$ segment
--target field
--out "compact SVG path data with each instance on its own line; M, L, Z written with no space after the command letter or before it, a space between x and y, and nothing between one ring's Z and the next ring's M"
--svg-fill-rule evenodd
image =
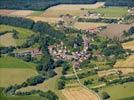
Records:
M37 73L35 69L35 64L31 63L25 62L22 60L12 57L0 57L0 80L1 78L0 83L0 87L3 87L15 84L18 84L23 82L28 78L32 76L38 75L37 74Z
M2 92L3 88L0 87L0 99L3 100L44 100L44 99L40 97L35 95L29 96L10 96L12 97L8 96L4 96L4 94Z
M10 46L16 46L16 42L14 38L12 37L13 33L7 33L1 36L0 37L0 45L3 46L7 47Z
M128 31L127 30L133 25L125 24L110 24L112 25L108 25L107 28L102 31L99 35L103 36L107 37L106 36L110 38L112 38L116 37L121 38L122 35L124 30Z
M117 18L123 17L123 16L128 14L128 8L126 7L103 7L105 8L94 9L96 10L91 10L91 11L99 13L103 15L103 17Z
M28 10L0 10L0 15L11 16L24 17L25 17L32 14L34 11Z
M13 68L17 68L21 69L25 68L30 69L34 69L36 65L32 63L23 61L23 60L15 58L16 57L0 57L0 68L8 68L6 69L11 68L9 69Z
M74 4L76 5L72 4L62 4L55 6L51 7L45 11L46 12L42 15L45 17L59 17L60 15L69 14L76 16L82 16L86 13L85 9L84 11L80 9L82 8L87 9L96 9L103 6L105 4L103 2L99 2L95 4L83 4L85 5L79 4Z
M117 68L122 68L120 67L129 68L134 68L134 55L132 55L130 56L124 60L119 60L115 63L114 67Z
M123 43L122 45L124 49L129 49L133 51L134 51L134 41L130 41L130 42Z
M123 74L127 74L133 72L134 72L134 55L132 55L130 56L124 60L119 60L115 63L114 68L119 70L122 71Z
M0 87L6 87L10 85L19 84L25 81L26 81L26 79L31 77L37 75L37 74L36 70L32 69L22 69L16 68L12 69L8 68L0 68L0 80L1 78L0 83Z
M12 45L20 45L24 43L26 41L27 37L31 36L32 34L36 34L32 31L27 29L16 27L5 25L0 25L0 32L8 31L12 31L13 29L17 31L19 34L18 35L19 39L13 39L11 35L12 34L8 35L0 36L1 38L2 36L1 40L2 38L1 42L2 40L1 45L6 46L10 45L7 43L12 43ZM6 42L5 44L3 41L6 41ZM7 41L5 40L9 40Z
M76 22L74 25L75 28L84 30L89 29L93 29L99 27L108 25L105 23L99 23L85 22Z
M17 91L27 91L34 90L32 89L39 90L37 89L44 91L45 92L49 90L52 90L53 91L59 96L60 100L63 100L64 96L62 95L61 91L58 91L57 87L56 83L57 84L59 77L60 79L62 68L60 67L55 70L57 72L57 76L56 76L45 81L44 82L44 83L36 85L37 86L28 86L30 87L23 88ZM65 98L64 100L66 100Z
M40 17L34 16L29 16L26 18L29 18L35 21L35 22L40 21L51 23L55 23L59 21L60 19L61 18L50 17L46 17L38 16Z
M117 100L129 97L134 96L134 84L132 81L131 83L127 83L120 85L120 84L112 86L109 86L101 89L101 91L105 91L109 94L111 98L107 100Z
M65 96L67 99L68 100L98 100L97 96L95 95L91 92L81 87L76 87L74 88L67 88L63 90L62 91L62 92Z

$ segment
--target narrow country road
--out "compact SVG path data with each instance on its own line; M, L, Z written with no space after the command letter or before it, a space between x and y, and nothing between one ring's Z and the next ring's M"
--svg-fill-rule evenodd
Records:
M91 92L95 95L97 96L98 100L102 100L98 94L92 90L91 90L81 83L76 71L74 64L73 67L73 71L77 79L77 81L81 87L82 87Z

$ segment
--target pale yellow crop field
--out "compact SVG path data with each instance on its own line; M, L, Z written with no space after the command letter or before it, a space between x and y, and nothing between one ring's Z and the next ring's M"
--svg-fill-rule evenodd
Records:
M31 69L23 69L17 68L19 69L15 68L11 69L12 68L0 68L0 87L5 87L16 84L19 84L25 81L26 81L26 79L36 75L39 74L35 71L37 70Z
M35 11L29 10L6 10L2 9L1 11L0 9L0 15L13 16L21 17L25 17L33 13Z
M29 18L35 21L35 22L40 21L51 23L55 23L59 21L60 19L61 18L48 17L44 17L40 16L42 17L33 16L29 16L26 18Z
M75 28L84 30L89 29L93 29L99 27L109 25L105 23L99 23L85 22L76 22L74 25Z
M16 46L16 42L14 38L12 36L13 33L7 33L1 36L0 37L0 45L3 46L7 47L10 46Z
M48 17L59 17L61 15L70 14L74 16L82 16L88 11L82 10L81 11L82 8L87 9L96 9L100 7L104 6L104 2L99 2L95 4L62 4L55 6L51 7L45 11L45 14L44 12L43 16Z
M62 91L63 95L68 99L66 100L99 100L97 96L90 91L87 90L81 87L77 87L73 88L67 88L63 90Z
M134 41L130 41L130 42L123 43L122 45L124 49L129 49L133 51L134 51Z
M134 55L132 55L130 56L124 60L119 60L115 63L114 67L117 68L123 68L121 67L126 68L134 68Z

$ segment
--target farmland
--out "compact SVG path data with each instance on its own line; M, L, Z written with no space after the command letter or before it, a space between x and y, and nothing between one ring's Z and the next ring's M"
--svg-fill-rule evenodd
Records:
M1 80L0 83L0 87L10 86L8 85L10 85L24 82L26 79L32 76L37 75L37 72L35 70L35 64L31 63L25 62L22 60L12 57L0 57L0 76ZM12 79L11 78L11 77L16 77Z
M25 81L26 81L26 79L31 77L37 75L37 72L33 69L26 69L12 68L14 69L8 68L0 68L0 76L1 80L0 83L0 87L5 87L16 84L19 84Z
M91 10L91 11L99 13L103 15L103 17L116 18L120 18L128 14L128 8L126 7L107 7L105 8L101 8L93 10Z
M0 57L0 68L5 68L9 69L14 68L12 69L17 68L24 69L22 68L30 69L34 69L36 65L30 62L26 62L20 59L18 59L14 57Z
M9 46L16 46L16 42L14 38L13 40L12 34L13 36L13 33L9 33L5 34L1 36L0 37L0 45L8 47ZM8 41L7 42L7 40L8 40Z
M81 87L76 87L74 88L67 88L63 90L62 89L62 93L66 96L64 97L67 97L67 100L89 100L94 99L92 100L97 100L99 99L95 96L97 95L95 95L91 92Z
M134 83L133 82L131 83L126 83L122 85L117 84L119 85L110 86L105 88L102 88L101 92L102 91L106 91L110 94L111 98L107 100L117 100L129 97L132 97L134 92Z
M124 30L128 31L127 30L133 25L125 24L112 24L108 25L106 29L103 30L100 34L101 36L105 36L111 38L116 37L121 38L122 35Z
M105 26L108 24L104 23L99 23L85 22L76 22L74 25L75 28L84 30L88 29L86 30L90 29L94 29L98 27Z
M134 8L132 7L116 6L106 6L104 2L98 2L94 4L60 4L54 5L46 9L34 10L28 10L30 6L26 5L28 9L22 10L17 9L13 10L9 9L10 10L1 9L0 12L0 51L0 97L3 100L47 100L44 98L48 98L48 100L100 100L101 98L105 100L116 100L134 97L134 57L133 52L134 42L132 41L133 37L134 28L134 24L132 20L133 16L130 12L133 12ZM38 6L41 4L37 4Z
M32 31L27 29L11 26L5 25L0 25L0 32L10 31L13 32L11 31L16 30L19 34L18 35L18 39L13 39L12 34L6 34L2 36L0 36L1 45L3 46L7 46L11 45L14 46L23 44L26 40L27 38L33 34L36 34ZM9 41L6 41L7 40Z
M0 10L0 15L11 16L23 17L27 17L27 16L32 14L34 11L28 10L6 10L2 9L4 10Z
M117 68L123 68L121 67L128 68L134 68L134 61L133 63L134 59L134 55L132 55L130 56L124 60L120 60L115 63L114 67Z
M134 51L134 41L130 41L130 42L123 43L122 45L124 49L129 49L133 51Z
M105 4L102 2L98 3L97 3L93 5L88 4L86 5L74 4L76 5L70 4L62 4L57 6L51 7L48 9L46 11L43 15L45 17L59 17L62 13L62 15L69 14L75 16L82 16L87 12L80 9L82 8L87 9L96 9L103 6Z

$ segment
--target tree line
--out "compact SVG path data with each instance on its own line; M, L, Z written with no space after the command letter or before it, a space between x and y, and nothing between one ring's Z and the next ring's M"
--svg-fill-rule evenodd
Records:
M90 4L98 2L106 2L106 4L104 5L111 6L134 6L134 1L132 0L0 0L0 9L24 9L39 10L44 10L52 6L60 4L88 4L86 3Z

